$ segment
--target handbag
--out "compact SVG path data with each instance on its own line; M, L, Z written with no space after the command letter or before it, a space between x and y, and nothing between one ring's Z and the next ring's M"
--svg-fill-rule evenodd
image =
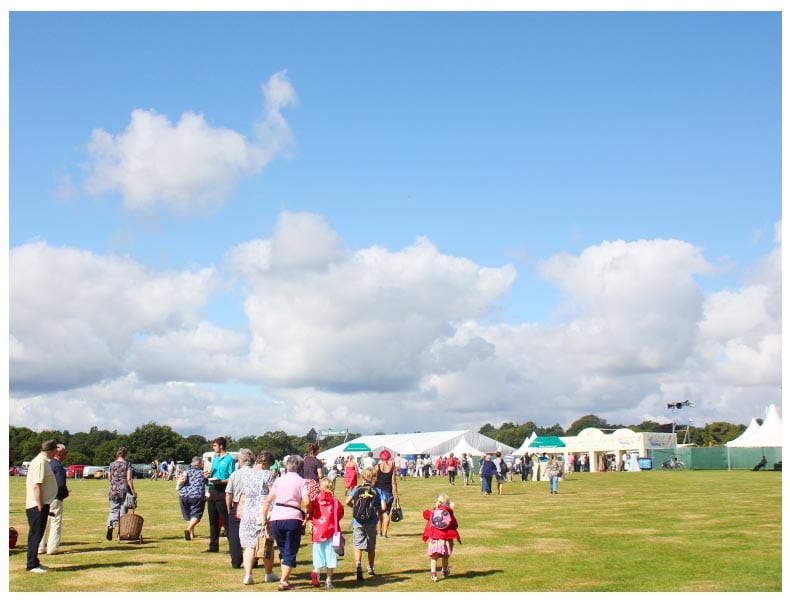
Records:
M268 559L273 558L273 554L274 540L268 526L264 524L256 544L256 550L255 554L257 558L263 558Z
M127 510L131 509L135 509L137 504L135 496L130 492L127 491L126 496L124 501L124 505Z
M336 554L341 557L344 556L345 543L345 539L342 532L339 528L338 523L338 518L337 516L339 503L335 499L334 514L334 532L332 540L332 547Z
M391 512L390 518L392 522L399 522L403 520L403 512L398 499L395 499L393 507Z

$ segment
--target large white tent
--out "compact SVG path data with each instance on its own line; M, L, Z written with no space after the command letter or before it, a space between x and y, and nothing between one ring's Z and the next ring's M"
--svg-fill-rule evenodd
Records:
M355 443L363 443L369 446L374 456L378 456L382 450L387 449L394 454L409 455L421 454L434 457L447 455L451 452L458 455L458 449L469 454L482 455L486 453L500 451L504 454L513 452L513 448L484 435L470 430L427 432L404 434L387 434L362 436L351 441ZM340 455L344 455L344 449L348 442L322 451L317 455L320 460L333 461Z
M532 441L537 438L537 434L533 431L531 435L525 438L525 439L519 448L512 453L517 456L521 456L535 452L534 448L530 451L529 446Z
M762 425L755 429L751 425L745 430L743 434L734 440L729 441L726 445L730 447L752 448L759 447L765 448L774 447L782 447L782 423L781 418L775 405L771 404L768 409L767 413ZM756 425L756 420L752 418L752 423Z
M753 427L756 422L755 418L739 437L726 443L728 463L729 468L743 468L744 457L742 455L746 452L746 457L753 456L748 454L749 449L762 449L763 458L767 456L773 456L772 460L781 459L783 454L782 433L782 425L781 418L775 405L771 404L768 408L762 424L758 427Z

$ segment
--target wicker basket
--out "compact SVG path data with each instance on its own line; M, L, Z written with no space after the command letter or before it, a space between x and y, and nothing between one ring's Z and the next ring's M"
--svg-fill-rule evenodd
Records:
M121 515L119 522L119 541L137 541L142 544L142 529L144 521L143 517L132 512Z

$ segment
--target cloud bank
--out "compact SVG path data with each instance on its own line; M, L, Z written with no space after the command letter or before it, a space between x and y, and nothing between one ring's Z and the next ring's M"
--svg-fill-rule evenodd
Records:
M620 424L666 419L665 403L693 399L695 424L721 420L744 423L780 397L781 376L779 227L773 252L758 263L740 287L705 294L697 280L716 277L717 270L692 243L669 239L601 242L578 253L553 256L542 262L539 274L560 291L564 300L552 324L488 322L518 276L513 265L482 266L466 258L446 255L425 237L395 251L378 246L351 250L320 214L283 212L270 235L228 248L223 265L176 272L151 270L129 258L34 242L10 249L10 343L11 424L79 431L94 426L128 432L153 417L183 433L246 435L279 429L301 434L313 427L346 427L365 433L478 427L505 421L567 424L589 412ZM208 321L204 311L213 293L230 282L236 284L247 320L244 330L229 330Z

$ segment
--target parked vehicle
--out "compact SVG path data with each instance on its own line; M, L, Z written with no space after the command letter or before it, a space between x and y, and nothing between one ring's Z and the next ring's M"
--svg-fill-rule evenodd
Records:
M71 465L67 467L66 474L68 478L82 478L84 473L85 465Z
M30 464L30 461L24 461L21 465L15 466L10 467L9 471L9 475L20 476L27 476L28 468Z
M142 463L132 463L133 473L133 477L139 479L148 478L152 476L153 470L150 464Z
M83 478L93 478L100 479L104 477L105 467L95 466L85 466L83 470Z

